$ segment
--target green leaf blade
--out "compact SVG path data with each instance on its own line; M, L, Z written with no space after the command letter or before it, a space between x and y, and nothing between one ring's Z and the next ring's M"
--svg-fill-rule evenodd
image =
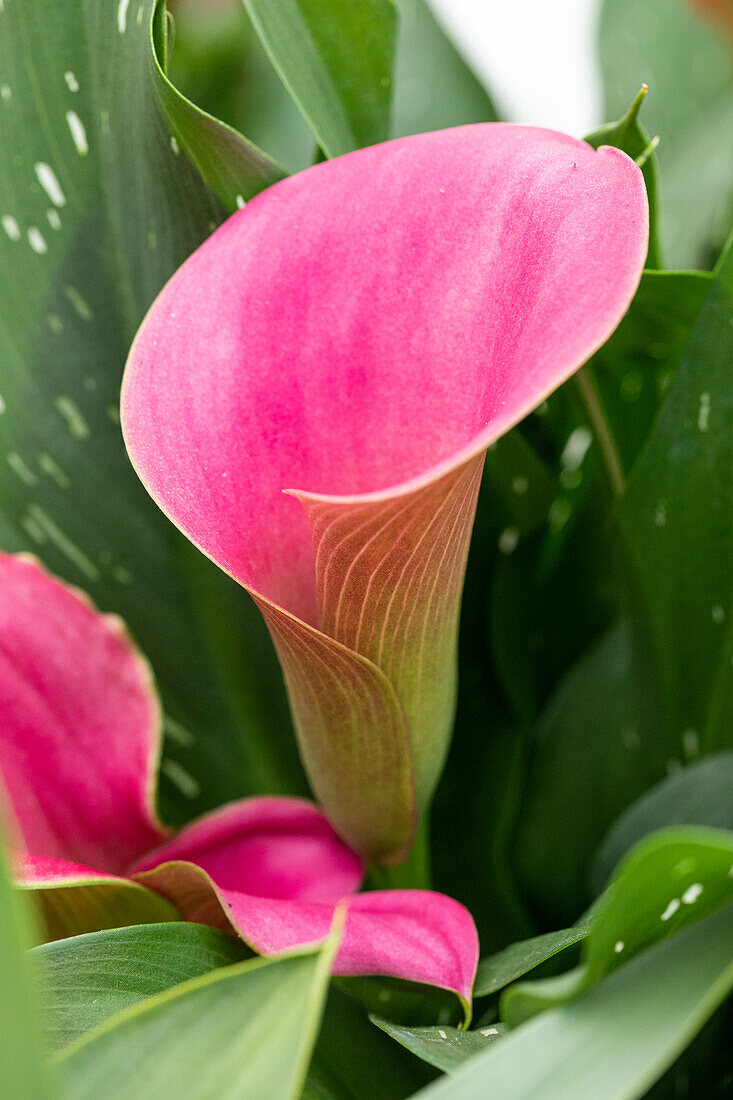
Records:
M104 1094L114 1100L134 1100L185 1096L191 1100L237 1100L243 1096L266 1096L278 1100L295 1100L299 1096L320 1021L335 943L331 941L321 952L300 954L274 960L254 959L193 979L122 1012L65 1049L58 1060L73 1095L81 1100Z
M388 138L393 66L398 16L392 0L244 0L246 8L276 69L324 152L330 158Z
M425 1100L510 1100L603 1100L637 1100L676 1058L733 987L733 908L727 907L639 956L569 1005L546 1012L518 1028L487 1052L470 1060L462 1069L417 1094Z

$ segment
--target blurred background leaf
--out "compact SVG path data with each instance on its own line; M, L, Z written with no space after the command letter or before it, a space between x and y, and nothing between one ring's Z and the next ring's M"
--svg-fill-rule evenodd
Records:
M733 375L730 368L733 361L733 249L729 249L709 290L663 404L656 423L633 470L621 510L621 526L633 572L634 605L650 646L669 751L683 759L731 747L733 690L733 494Z
M326 156L332 157L384 140L389 136L392 91L392 75L397 27L397 11L393 0L244 0L246 10L275 68Z
M641 82L648 83L650 91L644 110L645 127L661 139L657 151L661 175L660 196L662 254L670 268L710 267L728 234L733 213L733 56L726 35L693 11L692 0L604 0L601 12L599 45L605 95L605 112L608 119L620 116Z
M11 886L4 855L0 850L0 1019L0 1080L3 1094L8 1097L51 1100L59 1094L53 1083L52 1074L44 1065L46 1051L41 1036L42 1018L38 1003L37 972L27 950L36 939L34 916L25 896Z

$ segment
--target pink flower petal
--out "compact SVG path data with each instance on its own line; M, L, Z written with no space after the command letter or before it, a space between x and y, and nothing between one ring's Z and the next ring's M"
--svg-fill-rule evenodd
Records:
M384 975L431 984L454 992L469 1006L478 957L478 940L474 922L466 909L453 899L430 891L398 890L357 894L344 899L348 905L346 925L333 972L338 975ZM335 904L288 900L256 896L218 885L204 870L190 863L173 862L136 874L137 879L172 902L188 920L209 924L226 931L233 927L254 950L263 955L277 954L324 939L330 930Z
M283 181L253 199L190 258L161 293L138 335L126 370L122 407L126 443L140 476L163 510L197 545L250 590L264 611L283 664L305 763L315 791L340 834L367 856L394 860L405 852L414 824L413 785L420 811L432 793L447 746L454 705L455 641L462 577L484 449L573 373L613 331L635 293L646 253L648 220L644 181L636 165L617 149L598 149L556 132L490 123L413 137L358 151Z
M183 830L172 840L152 852L132 868L133 872L146 870L174 860L184 860L200 866L223 888L233 888L243 893L302 902L334 903L346 894L358 890L363 878L363 868L360 860L337 836L322 813L311 803L299 799L280 797L261 797L235 802L201 818Z
M48 857L117 872L165 836L152 805L160 734L160 713L148 666L133 645L119 619L98 613L85 596L49 575L34 559L0 553L0 712L3 716L0 743L0 775L26 848L37 857Z

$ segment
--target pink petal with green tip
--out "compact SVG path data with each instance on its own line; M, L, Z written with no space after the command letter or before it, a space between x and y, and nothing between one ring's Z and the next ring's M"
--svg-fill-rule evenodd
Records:
M565 381L612 334L636 290L646 253L648 216L643 179L637 166L617 149L598 149L554 131L488 123L401 139L324 163L269 188L227 221L179 270L151 308L131 351L123 387L122 418L129 453L143 481L163 510L199 547L252 592L265 613L284 667L304 760L316 794L342 836L365 856L387 861L400 858L439 775L453 718L456 629L465 559L485 448Z
M178 919L179 915L173 906L159 895L129 879L105 873L64 860L26 855L15 855L13 859L14 876L17 884L33 893L43 919L44 939L50 940L134 924L153 923Z
M396 890L357 894L340 900L348 904L348 917L333 972L338 975L382 975L426 983L455 992L468 1005L478 960L478 937L469 911L453 899L430 891ZM258 953L265 955L277 954L323 940L330 930L336 903L297 901L259 896L218 885L203 869L187 862L170 862L135 875L138 880L175 905L185 919L236 932Z
M390 891L356 894L364 875L360 859L340 840L317 807L298 799L274 797L237 801L196 821L130 869L136 879L172 902L185 918L236 931L258 953L272 955L325 938L331 926L335 906L346 897L349 911L335 972L341 974L385 974L445 987L469 1001L479 952L474 922L465 908L451 898L427 891Z
M25 847L35 858L68 861L112 873L121 872L132 860L165 837L152 806L160 735L160 712L149 669L117 617L100 614L84 595L48 574L34 559L0 553L0 778Z

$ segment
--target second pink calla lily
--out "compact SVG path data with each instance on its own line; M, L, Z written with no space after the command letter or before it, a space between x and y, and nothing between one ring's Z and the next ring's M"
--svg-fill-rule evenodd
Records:
M265 616L282 663L302 754L314 791L340 835L366 858L391 864L404 858L442 770L455 706L457 625L466 559L485 450L579 368L614 330L635 293L646 254L649 217L643 179L637 166L617 148L598 149L554 131L488 123L412 137L355 152L277 183L228 220L178 271L152 306L131 351L123 386L122 419L128 451L143 482L160 506L194 543L249 590Z
M155 815L155 795L161 732L160 711L149 668L117 617L99 614L86 598L44 571L33 559L0 553L0 803L12 829L16 880L37 895L49 939L126 924L185 918L237 933L256 952L270 956L324 940L338 906L346 909L346 921L333 969L337 975L385 975L435 985L457 994L470 1014L471 991L478 958L478 940L471 914L455 900L428 890L398 890L357 893L365 873L361 859L336 835L319 808L305 800L272 796L242 799L201 817L172 837Z

